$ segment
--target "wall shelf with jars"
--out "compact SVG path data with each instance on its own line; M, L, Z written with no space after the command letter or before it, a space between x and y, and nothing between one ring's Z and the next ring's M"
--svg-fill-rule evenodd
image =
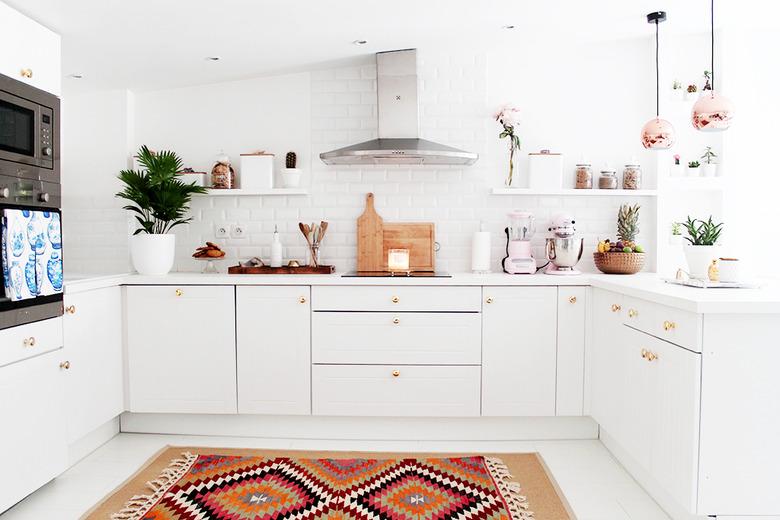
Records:
M497 195L521 195L544 196L598 196L621 197L657 197L658 191L654 189L640 189L636 190L630 189L600 189L596 188L590 189L580 189L568 188L540 190L527 188L493 188L490 194Z

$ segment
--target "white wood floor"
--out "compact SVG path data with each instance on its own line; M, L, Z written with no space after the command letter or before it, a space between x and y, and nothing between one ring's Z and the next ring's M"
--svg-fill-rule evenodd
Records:
M123 433L118 435L59 477L1 516L3 520L74 520L124 481L157 451L166 445L325 450L494 452L540 452L579 520L668 520L667 516L613 458L598 440L503 442L447 441L362 442L350 441L262 439L226 437L134 434ZM516 475L517 479L522 484L522 475Z

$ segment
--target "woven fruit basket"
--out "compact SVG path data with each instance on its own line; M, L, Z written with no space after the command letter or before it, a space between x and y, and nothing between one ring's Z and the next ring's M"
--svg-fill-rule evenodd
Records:
M638 253L610 252L604 253L594 252L594 261L597 268L602 272L606 274L634 274L642 270L645 262L645 253Z

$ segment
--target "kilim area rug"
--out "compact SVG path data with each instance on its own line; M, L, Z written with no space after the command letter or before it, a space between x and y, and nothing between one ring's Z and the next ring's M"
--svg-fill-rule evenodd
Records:
M146 481L144 493L122 496L125 487L138 489L138 478L145 476L143 470L105 501L84 517L89 519L136 520L300 520L316 519L337 520L526 520L569 519L568 513L536 454L503 454L504 458L529 457L530 469L534 460L542 475L528 475L532 482L544 481L549 489L536 491L547 514L541 516L527 496L527 489L514 480L506 464L495 456L409 456L394 454L388 456L354 456L350 453L330 452L325 458L318 453L297 452L295 457L254 450L168 448L155 459L178 454L176 459L167 458L167 465Z

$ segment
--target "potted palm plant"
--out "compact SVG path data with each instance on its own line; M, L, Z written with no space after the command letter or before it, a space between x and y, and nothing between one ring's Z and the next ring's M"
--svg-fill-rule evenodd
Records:
M685 237L688 243L684 247L684 251L691 278L708 279L708 268L712 260L719 258L717 242L723 230L723 223L715 223L711 215L707 221L699 219L693 219L689 216L683 224L689 236Z
M175 251L175 236L169 233L175 226L189 222L192 217L186 217L193 194L206 193L206 188L182 182L176 174L182 167L182 160L172 151L153 152L143 145L136 157L141 170L122 170L118 176L125 188L115 196L131 202L123 208L133 213L138 226L130 240L130 252L133 265L140 274L149 275L163 275L168 273L173 266Z

